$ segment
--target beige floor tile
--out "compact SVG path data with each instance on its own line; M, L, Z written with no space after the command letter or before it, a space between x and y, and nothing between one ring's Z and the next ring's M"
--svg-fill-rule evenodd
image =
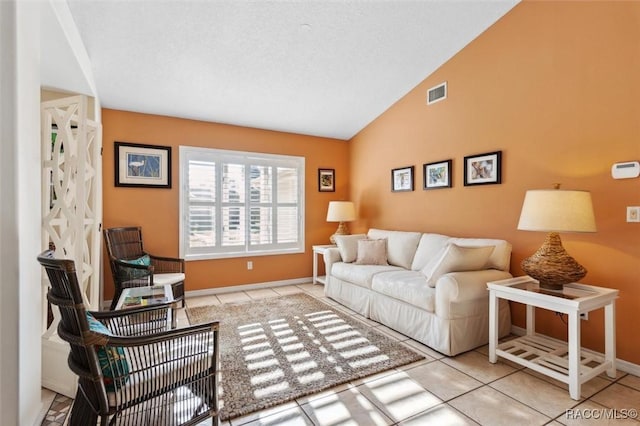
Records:
M390 337L395 340L400 341L405 341L409 339L410 338L388 327L383 325L378 326L373 329L385 335Z
M301 408L296 406L295 407L266 416L262 416L248 423L244 423L244 425L249 426L293 426L314 425ZM237 424L232 422L232 426Z
M409 339L402 342L409 346L413 349L425 354L434 359L440 359L445 358L445 355L417 341Z
M253 300L244 292L233 292L231 293L221 293L217 295L218 299L223 303L232 303L249 301Z
M611 384L611 379L605 379L599 376L597 376L581 385L581 398L588 398ZM563 382L561 382L546 375L527 368L522 371L531 375L564 389L568 393L569 391L569 385Z
M415 368L405 370L411 379L418 383L425 389L432 393L442 400L447 401L479 387L484 384L440 361L435 361Z
M640 391L640 377L629 374L618 381L618 383L628 386Z
M265 289L247 290L246 292L248 296L252 299L257 300L268 298L276 297L280 297L281 295L276 292L272 289L268 288L269 289Z
M477 425L477 423L447 404L441 404L397 424L400 426L422 426L427 425L450 426L466 426Z
M517 370L512 367L507 365L500 360L494 364L490 363L488 357L478 352L471 351L452 357L441 358L443 362L451 366L484 383L488 383L503 377Z
M286 295L302 293L304 291L296 286L290 285L289 286L285 286L273 287L272 290L281 295Z
M519 371L496 381L490 384L490 386L515 399L541 412L551 418L555 418L559 416L569 409L579 404L579 401L572 400L567 391L559 387L553 385L541 379L528 374L522 371Z
M584 425L603 426L638 426L638 422L629 418L615 418L615 414L612 410L590 400L588 400L569 410L568 410L556 419L561 424L568 426L580 426Z
M593 396L591 400L604 406L610 408L614 408L619 410L626 409L633 409L640 410L640 391L618 383L615 383Z
M296 402L301 406L312 401L322 398L330 396L334 396L342 392L351 388L356 387L349 383L345 383L324 391L314 394L306 396L296 399Z
M292 409L299 408L298 404L294 401L282 404L257 412L251 413L244 416L237 417L230 420L231 425L234 426L244 425L261 419L266 418L279 413Z
M364 383L356 388L365 396L379 409L396 422L404 420L442 403L442 401L410 378L409 373L402 371L397 372L397 373L383 377L373 381Z
M190 297L185 300L187 309L188 308L200 306L217 305L221 304L220 300L218 299L216 295L209 295L207 296Z
M551 420L551 419L529 407L507 396L488 386L484 386L450 401L449 404L473 420L483 425L500 426L509 426L516 425L520 426L531 425L542 425Z
M308 283L310 284L301 284L296 286L315 297L323 297L325 296L324 291L324 285L320 284L314 284Z
M339 393L311 401L309 403L302 405L302 409L312 421L314 425L324 426L335 425L390 425L394 422L378 409L355 388L351 388Z

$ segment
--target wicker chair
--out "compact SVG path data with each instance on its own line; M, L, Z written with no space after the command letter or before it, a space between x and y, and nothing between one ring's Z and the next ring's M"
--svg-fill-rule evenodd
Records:
M105 243L109 257L115 288L115 292L110 308L114 310L124 288L171 284L174 300L181 302L184 308L184 296L185 264L183 259L155 256L144 251L141 227L121 227L104 230ZM141 263L131 263L137 261ZM145 257L147 262L143 261Z
M45 268L51 284L47 297L51 304L59 307L61 318L58 328L58 335L70 344L69 366L79 379L77 392L69 419L69 425L120 425L195 425L210 417L213 425L218 425L217 374L219 360L218 343L218 322L213 322L182 328L167 330L166 319L170 308L169 304L102 312L89 312L93 317L87 316L73 260L55 259L51 250L38 255L38 260ZM95 331L97 323L97 328L106 328L103 332Z

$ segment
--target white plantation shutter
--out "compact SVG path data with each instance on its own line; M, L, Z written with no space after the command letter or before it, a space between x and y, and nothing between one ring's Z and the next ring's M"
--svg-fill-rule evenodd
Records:
M181 178L180 195L180 230L181 238L180 255L188 260L225 257L304 252L304 158L298 157L187 147L180 147L180 174Z

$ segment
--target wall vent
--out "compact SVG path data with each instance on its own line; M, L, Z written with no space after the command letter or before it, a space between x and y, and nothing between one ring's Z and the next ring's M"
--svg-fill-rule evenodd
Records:
M447 82L442 83L429 89L427 99L427 105L429 105L442 100L446 99L447 95Z

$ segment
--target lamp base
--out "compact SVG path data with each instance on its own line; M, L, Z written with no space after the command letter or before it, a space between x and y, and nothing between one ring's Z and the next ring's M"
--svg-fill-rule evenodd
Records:
M330 237L330 241L332 244L336 244L334 236L338 235L349 235L350 233L348 229L347 224L344 222L339 222L339 225L335 233Z
M542 246L529 258L523 260L521 264L523 271L528 275L539 281L541 288L552 290L562 290L563 285L582 279L587 273L586 269L567 253L562 245L560 237L558 233L552 232L547 235Z

